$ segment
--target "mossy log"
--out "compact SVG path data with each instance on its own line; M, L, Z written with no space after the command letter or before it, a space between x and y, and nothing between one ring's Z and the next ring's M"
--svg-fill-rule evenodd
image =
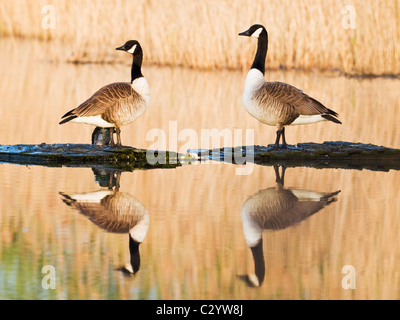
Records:
M378 146L370 144L343 142L340 141L336 142L325 142L321 144L315 143L300 143L296 146L290 144L287 149L281 149L275 150L272 145L267 147L259 146L216 149L197 152L198 156L204 159L209 159L239 164L243 164L243 161L251 161L259 165L267 165L271 166L277 164L292 167L304 166L318 168L329 168L356 169L360 170L365 169L379 171L400 170L400 150Z
M27 165L40 165L52 167L70 166L73 167L94 167L112 170L132 171L138 169L173 168L180 166L179 156L177 153L165 151L155 151L140 149L129 147L116 147L88 144L47 144L43 143L38 145L0 145L0 163L11 163Z
M253 162L259 165L283 165L287 167L305 166L319 168L365 169L379 171L400 170L400 150L367 144L343 142L325 142L321 144L313 143L301 143L296 146L291 145L286 149L274 150L273 146L264 147L260 146L229 148L206 150L188 150L192 158L174 152L137 149L130 147L116 147L82 144L0 145L0 162L27 165L41 165L55 167L65 166L84 167L94 167L113 170L131 171L137 169L175 168L181 165L209 159L237 164L243 164L247 162Z

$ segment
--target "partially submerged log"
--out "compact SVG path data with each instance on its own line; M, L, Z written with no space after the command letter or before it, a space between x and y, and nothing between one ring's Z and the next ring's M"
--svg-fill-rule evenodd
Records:
M282 165L288 167L304 166L318 168L364 169L379 171L400 170L400 150L377 146L369 144L342 142L324 142L323 144L311 143L301 143L296 146L290 146L283 150L274 150L272 146L265 147L257 146L203 150L188 150L192 157L188 157L174 152L137 149L130 147L115 147L99 145L77 144L64 144L16 145L0 145L0 162L28 165L93 167L103 169L129 171L137 169L174 168L184 164L189 164L196 161L211 160L221 161L240 165L251 162L261 165Z
M28 165L40 165L54 167L66 166L81 167L93 167L114 170L131 171L137 169L172 168L180 166L179 156L176 152L146 150L129 147L115 147L99 145L81 144L43 144L37 145L0 145L0 162Z
M324 142L323 144L311 143L300 143L296 146L291 145L286 149L275 150L272 145L267 147L257 146L204 150L196 153L200 158L239 164L243 164L248 161L253 162L259 165L268 165L270 166L278 164L288 167L304 166L318 168L329 168L356 169L360 170L365 169L379 171L400 170L400 150L378 146L370 144L343 142L340 141L336 142Z

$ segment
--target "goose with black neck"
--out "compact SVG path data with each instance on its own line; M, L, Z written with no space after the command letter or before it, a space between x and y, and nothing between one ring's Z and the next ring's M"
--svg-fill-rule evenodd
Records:
M280 82L267 82L265 78L265 65L268 48L268 33L264 26L259 24L255 24L246 31L238 34L241 36L246 36L258 39L258 45L256 54L251 68L246 78L243 96L243 104L248 113L264 124L277 127L276 140L274 146L275 150L280 148L279 142L282 138L282 148L286 150L287 146L285 135L285 127L290 125L307 124L314 123L327 120L338 124L342 124L337 118L338 114L334 111L325 107L325 106L302 91L288 84Z
M112 137L115 129L117 136L117 146L122 146L120 133L121 127L130 124L142 115L150 105L151 95L150 88L141 70L143 58L142 46L134 39L115 49L125 51L133 56L131 71L131 82L120 82L112 83L103 87L93 94L91 97L76 108L68 112L62 117L61 124L71 121L72 122L83 123L92 125L103 128L109 128L111 137ZM110 144L114 146L114 140L111 138Z

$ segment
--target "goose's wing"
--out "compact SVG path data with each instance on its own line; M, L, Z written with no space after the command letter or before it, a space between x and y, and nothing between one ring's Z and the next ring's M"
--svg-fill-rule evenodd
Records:
M341 192L340 190L335 192L329 193L315 192L315 191L300 189L288 189L296 196L298 200L288 213L292 218L295 223L299 223L307 218L312 215L318 212L324 208L332 203L337 201L336 195L337 195Z
M288 217L290 217L292 225L297 224L323 209L327 204L326 202L320 201L300 201L296 203L296 204L291 210L286 213Z
M322 114L337 116L339 115L335 112L327 108L319 102L306 94L301 90L294 87L288 84L280 82L266 82L261 89L260 92L262 96L266 97L266 99L273 99L275 103L293 108L300 115L324 115Z
M99 190L99 191L85 193L79 194L69 194L62 192L58 192L62 197L63 202L79 211L84 215L89 217L93 217L107 210L104 205L103 202L107 199L112 195L112 191Z
M275 230L281 230L300 223L304 220L323 209L326 206L330 204L330 202L324 201L298 201L292 204L292 206L285 211L278 212L280 214L266 216L267 219L264 220L262 226L264 229Z
M76 116L80 117L87 116L96 116L104 113L109 108L116 104L124 103L129 102L126 100L133 100L137 94L133 89L129 83L123 82L118 82L107 85L103 87L93 94L90 98L74 109L65 114L62 118L65 118L71 116Z

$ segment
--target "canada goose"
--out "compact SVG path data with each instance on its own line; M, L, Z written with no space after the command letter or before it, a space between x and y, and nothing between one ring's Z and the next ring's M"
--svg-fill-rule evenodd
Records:
M107 188L110 190L115 189L119 190L120 186L120 179L122 172L118 170L116 170L105 168L102 166L98 166L100 167L94 166L96 167L92 167L92 171L95 177L95 182L99 184L99 186L103 188Z
M110 128L110 134L113 138L114 126L117 136L117 145L121 147L120 127L131 123L143 114L150 104L151 95L149 86L141 71L143 56L143 51L138 41L134 40L129 40L122 46L115 49L118 50L123 50L133 55L133 59L131 71L131 82L119 82L110 84L103 87L93 94L91 97L76 108L66 113L62 118L63 120L58 124L62 124L70 121L89 124L104 128ZM110 144L114 146L114 141L112 138Z
M262 234L264 230L271 230L275 231L285 229L301 222L324 208L331 203L337 201L335 197L340 191L329 193L290 188L284 188L284 183L285 167L282 168L282 175L280 175L278 166L275 166L276 182L276 186L262 190L247 199L242 206L241 211L243 230L246 241L252 252L255 266L255 274L252 275L240 276L249 286L260 286L264 280L265 272L265 266L262 245Z
M111 132L115 133L115 130L113 127L114 130L110 130L110 128L106 128L96 127L93 132L92 135L92 144L95 145L109 145L111 144L112 138Z
M140 259L139 246L143 241L147 233L149 225L149 215L146 208L134 197L127 193L121 192L117 189L112 190L102 190L80 194L68 194L60 192L64 202L78 211L98 227L108 232L117 233L129 233L129 241L130 263L118 269L130 275L136 274L140 267Z
M287 148L285 136L285 126L292 125L313 123L326 120L341 124L337 118L338 114L336 112L325 107L321 103L307 95L300 90L288 84L279 82L266 82L264 77L265 73L265 64L268 47L268 34L266 29L261 25L256 24L238 35L258 38L258 46L254 61L245 81L245 86L243 96L243 104L247 111L254 117L263 123L272 126L276 126L278 130L275 145L275 149L279 149L279 141L282 136L282 148Z

